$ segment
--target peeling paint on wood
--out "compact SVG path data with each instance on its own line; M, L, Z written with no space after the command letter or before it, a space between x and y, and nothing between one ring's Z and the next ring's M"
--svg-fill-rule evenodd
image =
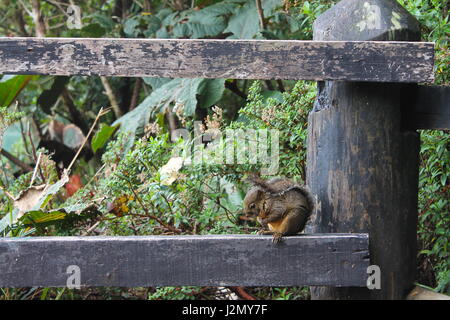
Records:
M81 272L81 286L180 286L184 285L207 286L289 286L312 285L353 286L365 286L367 277L366 271L369 264L367 234L321 234L285 237L282 244L272 244L272 236L232 235L194 236L141 236L119 237L54 237L0 238L0 287L65 286L69 275L66 272L68 266L75 265L79 267Z
M434 43L394 42L342 42L279 40L185 40L163 39L119 39L51 38L0 38L0 73L5 74L80 75L92 75L130 77L208 78L261 79L283 79L368 81L381 82L433 82Z

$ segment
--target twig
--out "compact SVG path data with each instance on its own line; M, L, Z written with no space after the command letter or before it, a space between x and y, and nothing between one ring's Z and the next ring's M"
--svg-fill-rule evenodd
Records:
M139 196L135 191L131 182L125 177L115 174L125 180L129 185L130 189L133 193L136 199L146 214L145 216L139 215L138 216L151 218L152 219L156 221L161 225L167 229L172 231L173 232L177 233L181 233L181 230L177 229L176 228L165 223L162 220L155 216L151 214L148 210L144 205ZM132 214L130 215L134 215L136 214Z
M105 88L105 94L106 94L108 98L116 118L117 119L121 117L122 116L122 112L120 108L116 98L111 87L107 78L103 76L100 77L100 78L104 88Z
M21 134L22 138L22 139L24 143L25 150L28 155L31 154L31 153L29 149L28 142L26 137L25 132L22 121L22 119L19 120Z
M134 86L130 104L129 109L130 111L134 109L137 105L139 98L139 93L142 87L142 78L137 78L135 82L135 86Z
M32 149L32 153L35 163L38 164L38 159L35 146L32 137L31 132L31 128L29 125L27 129L28 138L29 138ZM39 174L43 182L44 184L45 182L45 178L43 174L42 170L40 166L38 166L39 172Z
M285 92L285 90L282 80L278 80L280 79L276 80L277 84L278 84L278 88L280 92Z
M19 36L28 37L29 37L29 35L25 27L26 24L21 10L16 10L15 17L15 21L17 22L21 35Z
M45 37L45 33L46 33L45 29L45 25L40 11L40 1L38 0L32 0L32 16L34 23L36 27L36 36L39 37Z
M42 156L42 152L39 152L39 154L36 163L33 173L30 183L30 187L32 186L36 177L40 164L40 163ZM45 180L42 182L45 183Z
M96 172L92 178L88 181L84 187L88 186L99 174L106 166L106 162L105 164L103 164L101 168Z
M33 167L30 166L14 156L7 151L3 149L0 149L0 154L2 155L13 163L19 167L23 170L27 172L33 171Z
M256 2L256 7L258 12L258 16L259 18L261 31L262 31L266 30L266 26L264 16L264 12L262 7L261 0L255 0ZM266 80L265 82L267 86L268 90L274 90L274 89L270 80ZM280 86L280 82L278 85ZM279 91L283 91L285 90L281 90Z
M91 232L99 225L101 221L97 221L97 222L93 224L95 225L93 225L87 230L82 234L82 236L86 236L87 235Z
M96 117L89 131L84 140L82 145L80 147L69 165L67 169L67 172L71 172L70 171L72 167L79 155L81 151L84 147L89 138L93 131L100 117L108 113L111 109L109 108L105 109L101 108Z
M174 114L170 108L171 107L167 107L165 111L166 118L168 123L170 135L170 137L173 137L174 135L175 130L177 129L176 120L174 116Z
M261 0L256 0L256 5L260 22L260 26L262 30L265 30L266 28L264 20L264 16L263 9L261 4Z
M232 82L225 82L225 87L237 95L246 100L247 100L247 95L238 88L236 82L234 81Z
M72 119L71 119L73 123L79 127L82 131L85 135L87 131L88 133L88 126L83 119L82 115L75 105L71 96L67 88L64 88L61 95L63 101L66 106L70 114Z
M16 200L15 199L14 196L7 191L1 184L0 186L0 190L2 190L8 198L12 201Z

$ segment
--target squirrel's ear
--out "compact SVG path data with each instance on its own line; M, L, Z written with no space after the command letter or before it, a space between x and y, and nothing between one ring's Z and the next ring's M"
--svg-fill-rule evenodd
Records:
M249 183L254 184L254 181L260 178L256 175L258 174L253 173L249 173L245 179L243 180Z
M256 192L257 196L256 196L258 200L263 198L264 192L261 188L257 187L256 190Z

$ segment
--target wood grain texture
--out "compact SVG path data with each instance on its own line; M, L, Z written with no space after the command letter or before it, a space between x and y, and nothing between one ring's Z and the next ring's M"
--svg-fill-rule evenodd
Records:
M70 237L0 238L0 287L51 286L65 286L68 276L66 272L68 266L76 264L81 269L81 286L179 286L186 285L209 286L295 286L303 285L365 286L367 277L366 271L368 266L368 234L342 234L306 235L286 237L281 245L273 244L271 236L233 235L193 236Z
M411 92L413 109L412 113L407 113L409 123L409 127L416 129L424 129L439 130L450 129L450 86L418 86L416 91Z
M269 79L337 80L387 82L433 82L434 43L392 42L336 42L281 40L195 40L149 39L19 38L0 38L0 74L81 75L140 77L199 78Z
M402 109L407 108L407 100L403 99L413 92L410 84L397 84L332 82L320 83L316 105L308 120L307 184L318 199L317 211L312 215L308 233L365 232L370 234L370 248L371 264L381 266L381 290L375 290L347 288L313 288L313 297L320 299L402 299L412 287L416 273L417 237L417 208L419 153L420 138L417 132L402 129Z
M405 121L413 106L411 99L416 94L417 84L365 83L327 81L319 84L319 92L314 110L308 117L307 183L318 198L317 212L312 216L311 227L306 232L368 232L370 236L370 263L381 268L381 289L317 287L311 288L311 299L403 299L412 288L416 278L417 262L417 209L420 137ZM342 40L379 41L420 41L420 25L414 17L394 0L341 0L314 21L314 39L320 41Z

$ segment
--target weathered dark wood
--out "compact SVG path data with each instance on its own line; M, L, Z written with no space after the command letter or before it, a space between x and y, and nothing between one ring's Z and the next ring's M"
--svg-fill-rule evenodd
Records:
M406 109L409 127L415 129L430 129L437 130L450 129L450 86L418 86L417 89L413 93L411 101L413 106L413 111L410 115Z
M419 136L416 131L407 129L404 124L405 112L411 112L409 101L417 85L337 82L319 83L319 92L315 107L309 117L309 128L307 166L307 183L318 198L318 204L307 232L368 232L370 236L370 262L381 268L381 289L316 287L311 289L312 299L403 299L412 288L416 273L418 176L419 160ZM350 30L370 16L367 10L377 5L382 13L381 30L376 30L376 39L415 39L420 31L417 23L407 23L415 20L395 0L343 0L323 16L318 18L315 25L321 32L315 31L316 40L347 39L346 29ZM360 40L370 40L374 34L370 29L360 33ZM339 15L333 20L328 20L335 10L348 13ZM405 23L392 23L392 16Z
M163 39L103 39L31 38L0 38L0 73L7 74L82 75L142 77L197 78L272 79L339 80L389 82L433 82L434 43L384 42L330 42L263 40L185 40Z
M67 267L75 264L81 269L81 286L176 286L181 285L216 286L292 286L305 285L362 286L366 285L368 261L368 234L344 234L306 235L286 237L281 245L273 244L271 236L233 235L201 236L82 237L54 237L4 238L0 239L0 287L49 286L65 286L68 278Z

